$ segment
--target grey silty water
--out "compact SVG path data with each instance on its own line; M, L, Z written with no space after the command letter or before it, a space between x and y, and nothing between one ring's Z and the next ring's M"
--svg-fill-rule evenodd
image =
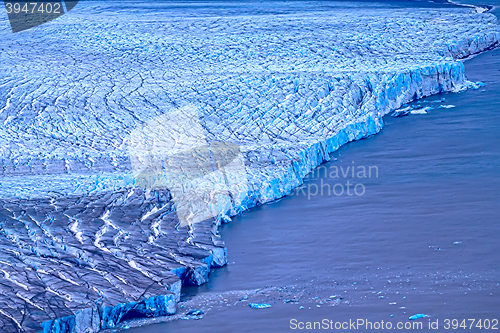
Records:
M446 319L476 319L499 319L500 301L500 204L500 116L497 109L500 104L500 51L494 49L466 62L466 72L470 80L480 80L488 85L478 90L455 94L438 95L413 103L433 107L426 115L416 114L401 118L384 117L385 127L381 133L368 139L348 144L332 155L333 159L308 177L300 191L275 203L258 207L235 218L220 230L228 249L229 264L212 272L210 282L200 287L185 290L184 300L186 308L200 308L207 311L204 320L184 320L133 329L129 332L215 332L289 331L291 318L306 322L327 319L342 322L361 318L371 321L408 322L408 317L418 313L426 314L422 331L427 331L428 320L439 321L441 331ZM327 185L345 184L348 179L351 184L364 184L364 195L339 195L326 195ZM378 173L366 178L348 176L330 177L332 169L354 167L377 167ZM240 290L258 290L251 293L256 299L270 304L272 308L256 310L249 308L245 297L227 301ZM313 195L314 191L323 187L325 193ZM466 331L484 331L475 326ZM333 295L336 303L326 301Z

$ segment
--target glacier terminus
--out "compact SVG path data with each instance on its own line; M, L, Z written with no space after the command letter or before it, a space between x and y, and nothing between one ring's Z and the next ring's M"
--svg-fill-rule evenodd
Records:
M112 328L129 319L173 315L183 286L207 283L211 269L227 264L227 250L217 231L220 224L230 222L231 216L290 194L315 167L330 159L329 154L350 141L366 138L379 132L383 126L383 116L397 110L412 111L404 105L419 98L445 92L460 92L480 85L467 80L463 60L499 45L500 30L494 15L459 6L406 8L374 2L223 2L82 1L68 13L40 26L13 34L5 10L0 13L0 332L90 333ZM208 164L194 167L200 175L192 188L211 188L221 181L231 189L221 188L212 204L202 208L186 204L187 188L140 178L150 157L162 178L166 159L176 162L184 148ZM174 121L180 110L189 110L192 121ZM182 150L177 138L194 131ZM206 171L222 160L217 173ZM171 171L172 178L186 175ZM205 183L211 174L213 183Z

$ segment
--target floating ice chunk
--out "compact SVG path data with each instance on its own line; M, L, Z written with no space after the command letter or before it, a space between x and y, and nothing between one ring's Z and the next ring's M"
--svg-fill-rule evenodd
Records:
M428 114L426 113L434 108L430 107L423 107L425 108L416 109L411 111L410 113L413 114Z
M476 90L486 85L485 83L481 82L475 82L467 81L467 88L470 89Z
M395 110L393 112L391 115L393 117L400 117L407 116L410 112L412 108L413 107L409 106L407 107Z
M184 316L180 319L187 320L192 319L199 320L197 319L202 319L204 314L204 311L196 309L194 309L189 311L188 311L185 316Z
M262 309L271 307L271 305L266 303L249 303L249 307L256 309Z
M453 105L440 105L439 107L440 109L444 108L445 109L454 108L457 106Z
M342 300L344 298L338 295L331 295L330 298L333 299L338 299Z
M196 309L194 309L189 311L185 314L187 315L192 316L199 316L204 314L204 311Z
M414 314L416 315L409 316L409 320L414 320L422 318L429 317L425 314Z

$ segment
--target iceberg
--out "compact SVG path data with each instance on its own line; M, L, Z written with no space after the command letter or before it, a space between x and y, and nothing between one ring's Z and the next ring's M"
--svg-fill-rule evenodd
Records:
M181 319L186 320L194 319L197 320L202 319L204 315L204 311L195 309L193 310L191 310L186 313L185 316L181 317Z
M254 309L262 309L271 307L271 305L266 303L249 303L248 306Z
M412 110L412 107L410 106L408 106L403 108L394 110L392 114L390 115L393 117L403 117L409 115Z
M410 114L427 114L428 112L429 111L433 109L432 107L425 107L421 108L415 109L410 112Z
M428 315L424 314L414 314L416 315L409 316L409 320L416 320L422 318L428 317Z
M444 92L459 92L480 86L467 80L462 59L499 45L500 31L493 15L466 8L388 8L381 4L333 2L320 10L312 3L270 2L240 5L236 11L220 3L181 7L165 2L138 2L128 4L125 11L121 2L108 1L104 3L82 2L65 15L33 29L12 33L6 17L0 17L0 188L0 285L0 325L2 332L87 333L116 327L135 318L163 316L175 313L182 286L207 283L211 269L227 264L227 252L217 227L242 211L289 195L315 167L330 159L329 154L348 142L369 137L383 129L383 116L416 99ZM166 186L140 186L135 168L148 155L130 154L134 142L138 142L141 153L150 150L157 159L162 153L154 139L173 129L147 126L156 120L186 108L195 111L199 119L192 123L204 130L199 142L189 147L190 153L221 158L227 166L233 163L209 148L212 142L227 143L245 174L245 187L232 186L230 192L217 196L200 216L213 217L186 224L196 206L184 208L179 220L175 195L185 196L184 188L173 194ZM231 172L215 174L206 163L194 181L203 182L205 175L231 183ZM153 170L151 180L162 185L164 175ZM184 175L174 169L175 177ZM190 130L179 126L178 132Z

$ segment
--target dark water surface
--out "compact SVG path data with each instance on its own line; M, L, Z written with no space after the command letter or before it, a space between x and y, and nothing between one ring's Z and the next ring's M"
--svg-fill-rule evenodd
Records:
M290 331L290 319L295 318L299 321L320 321L326 318L335 322L363 319L375 322L408 322L408 316L423 312L431 317L421 319L424 329L411 331L428 331L428 321L439 321L440 331L444 331L445 319L500 319L500 50L492 50L466 62L466 72L470 80L483 82L488 85L476 91L434 96L417 103L435 108L425 115L412 115L401 118L384 117L385 126L381 133L368 139L348 144L332 155L332 161L306 179L303 187L305 195L300 193L246 212L220 229L228 250L229 265L212 272L210 282L200 287L184 289L186 308L200 308L207 312L202 320L181 320L128 330L135 333L178 332L273 332ZM245 299L230 300L235 291L268 288L260 291L255 299L273 305L266 309L251 309ZM366 190L363 195L328 195L326 184L346 189L346 180L353 184L362 184ZM371 178L341 176L341 167L372 168ZM325 185L323 195L306 195L310 192ZM207 299L218 299L216 295L222 295L216 306L208 305ZM331 177L335 167L339 167L339 178ZM478 328L469 329L469 320L466 331L486 331ZM298 302L284 302L284 298L294 298ZM456 105L448 110L440 105Z

